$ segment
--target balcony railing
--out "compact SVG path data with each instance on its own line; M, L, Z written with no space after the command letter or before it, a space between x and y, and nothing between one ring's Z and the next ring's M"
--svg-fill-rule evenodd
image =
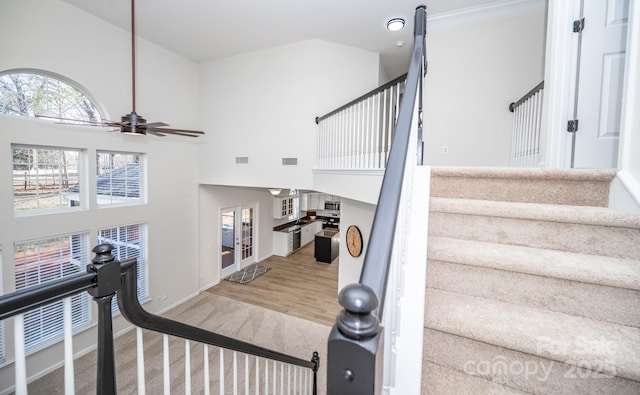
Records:
M232 376L229 385L236 394L239 386L259 392L259 385L264 385L265 392L271 387L296 394L317 394L317 372L319 365L319 356L316 351L310 360L305 360L221 335L183 323L152 314L144 310L137 299L136 259L117 261L111 253L113 246L109 244L101 244L94 248L95 257L87 268L87 273L73 275L0 296L0 321L14 316L14 346L15 394L27 394L27 374L24 341L23 315L31 310L64 299L65 311L64 315L65 369L65 394L75 394L70 297L87 290L98 306L98 324L96 394L115 394L117 389L112 320L111 301L117 292L119 309L124 317L137 327L137 393L144 394L146 385L144 364L142 328L163 334L163 381L165 395L170 392L169 343L169 336L185 340L185 371L184 381L186 393L192 393L190 341L204 344L204 383L194 387L194 392L210 394L208 345L220 348L219 357L220 377L218 381L220 394L225 392L225 365L223 349L232 351ZM243 360L245 365L244 376L238 376L238 360ZM255 373L251 378L248 373L250 364Z
M517 101L510 104L508 110L514 113L512 135L511 166L518 167L538 167L540 160L540 138L542 118L542 112L544 85L544 80Z
M391 145L395 132L397 117L406 82L407 75L404 74L327 114L316 118L318 126L317 141L316 167L323 170L364 169L384 169L388 161Z

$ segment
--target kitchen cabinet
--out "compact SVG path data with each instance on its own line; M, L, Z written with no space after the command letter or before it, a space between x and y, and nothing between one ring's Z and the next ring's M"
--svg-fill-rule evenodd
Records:
M302 227L301 241L301 245L303 246L313 241L314 241L314 237L316 233L322 229L322 222L318 221L315 221Z
M324 210L325 207L324 204L327 201L339 201L340 199L338 196L330 194L320 193L307 193L307 210Z
M273 209L273 216L275 219L279 219L291 216L296 213L296 203L297 197L285 197L281 198L274 198Z
M285 257L293 252L293 233L289 232L275 231L273 234L273 254L276 255Z

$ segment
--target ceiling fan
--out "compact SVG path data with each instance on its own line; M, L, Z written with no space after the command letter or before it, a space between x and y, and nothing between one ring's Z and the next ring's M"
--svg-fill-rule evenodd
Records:
M120 122L107 120L99 121L86 121L56 117L40 116L44 118L53 118L57 120L68 121L90 126L111 127L118 127L121 133L140 135L150 134L162 137L168 134L192 137L197 137L205 133L201 131L170 128L165 127L170 125L163 122L157 122L147 123L146 119L136 113L136 72L135 49L135 9L134 0L131 0L131 42L132 64L132 111L128 114L122 116Z

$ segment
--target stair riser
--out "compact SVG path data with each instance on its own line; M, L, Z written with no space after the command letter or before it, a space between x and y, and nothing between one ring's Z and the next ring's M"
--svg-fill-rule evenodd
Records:
M431 176L431 196L436 197L458 198L513 202L538 203L585 206L608 207L609 182L565 180L531 179L482 178L470 177L445 177Z
M640 256L640 230L628 228L532 220L504 217L496 217L440 212L431 211L429 221L429 236L447 237L470 240L517 245L623 258L636 259Z
M570 394L640 394L640 383L619 377L609 377L597 372L529 354L523 353L431 329L425 328L424 337L423 360L426 364L433 363L445 368L454 370L458 373L500 384L520 391L537 394L561 393ZM501 393L480 391L474 393ZM429 392L435 394L448 392ZM446 387L434 385L434 388Z
M427 267L427 287L486 298L579 316L625 325L640 327L640 295L638 291L586 283L475 266L429 260Z

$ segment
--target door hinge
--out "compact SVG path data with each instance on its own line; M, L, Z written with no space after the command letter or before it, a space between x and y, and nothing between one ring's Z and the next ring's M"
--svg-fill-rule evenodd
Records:
M576 33L580 33L584 30L585 24L585 19L584 17L582 18L574 21L573 24L573 32Z
M578 119L574 119L576 120L569 120L567 126L567 132L577 132L578 130Z

